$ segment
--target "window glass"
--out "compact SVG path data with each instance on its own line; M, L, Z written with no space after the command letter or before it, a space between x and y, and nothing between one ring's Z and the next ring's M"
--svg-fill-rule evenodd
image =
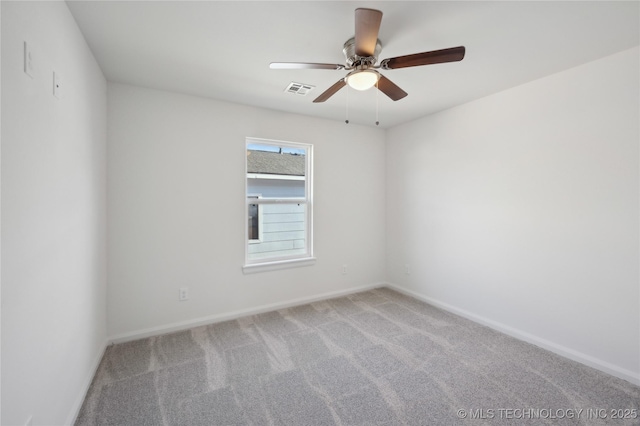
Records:
M309 258L312 254L311 237L311 176L309 172L311 165L311 145L283 142L248 139L246 157L246 197L247 203L246 264Z

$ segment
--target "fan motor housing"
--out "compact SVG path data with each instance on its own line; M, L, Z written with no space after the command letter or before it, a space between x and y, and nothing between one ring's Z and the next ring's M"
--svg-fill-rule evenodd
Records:
M356 54L355 43L355 37L352 37L344 43L343 52L345 56L347 65L350 67L364 66L367 67L373 66L377 61L378 55L381 53L382 45L379 39L377 41L375 50L373 56L365 57L360 56Z

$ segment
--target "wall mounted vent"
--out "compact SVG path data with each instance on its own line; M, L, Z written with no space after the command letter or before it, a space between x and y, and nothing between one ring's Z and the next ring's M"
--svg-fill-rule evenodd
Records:
M310 85L301 83L292 82L286 87L285 92L291 93L304 96L308 94L315 86Z

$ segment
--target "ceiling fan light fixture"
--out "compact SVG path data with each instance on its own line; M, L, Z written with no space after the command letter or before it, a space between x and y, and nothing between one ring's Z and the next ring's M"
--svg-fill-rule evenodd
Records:
M375 86L379 79L379 75L376 71L372 70L359 70L352 73L347 76L346 79L347 84L352 88L356 90L362 91L367 90Z

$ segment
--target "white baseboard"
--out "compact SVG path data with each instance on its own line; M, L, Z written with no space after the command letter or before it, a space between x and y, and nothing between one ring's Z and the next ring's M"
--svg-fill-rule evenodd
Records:
M540 347L567 358L604 372L611 375L622 379L634 384L640 386L640 374L636 373L583 353L534 335L493 320L477 315L473 313L423 295L390 283L386 283L387 287L435 306L447 311L484 325L508 335Z
M277 303L263 305L251 308L223 313L179 322L135 331L116 335L109 338L109 342L114 343L121 343L183 330L204 325L235 319L242 317L271 311L314 302L368 290L385 286L385 283L377 283L368 285L350 288L349 289L319 294L308 297L299 298Z
M83 385L67 417L66 425L74 425L79 414L91 384L96 374L108 345L108 340L105 340L101 345L97 355L92 364L92 367L86 377Z

